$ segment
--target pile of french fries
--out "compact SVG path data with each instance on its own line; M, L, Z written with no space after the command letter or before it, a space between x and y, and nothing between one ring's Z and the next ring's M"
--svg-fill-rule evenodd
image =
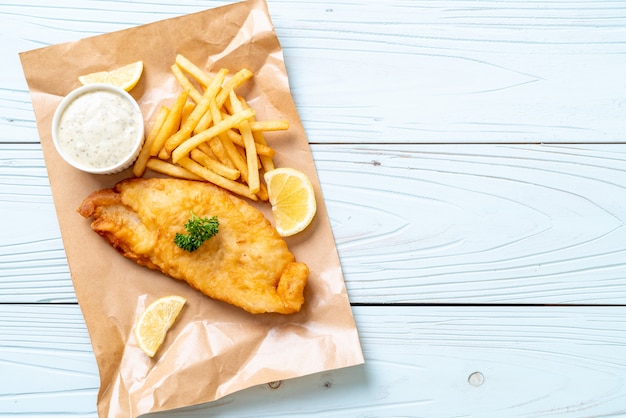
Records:
M161 106L147 134L144 145L133 167L133 174L141 178L147 169L170 176L178 178L208 181L241 196L254 200L268 200L267 189L262 180L262 173L274 169L274 151L266 142L263 132L289 129L289 122L284 120L256 121L255 112L235 90L254 75L249 69L243 69L228 77L228 69L221 69L214 75L208 74L179 53L171 69L182 90L170 107Z

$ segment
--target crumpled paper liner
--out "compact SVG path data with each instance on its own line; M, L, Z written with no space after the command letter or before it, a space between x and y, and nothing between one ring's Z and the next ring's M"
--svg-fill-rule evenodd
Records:
M20 57L30 91L64 244L77 297L89 331L101 378L98 405L99 417L129 417L211 401L251 386L359 364L364 361L331 229L307 139L291 96L281 48L264 0L250 0L116 32L20 53ZM276 151L275 166L291 166L306 172L314 183L318 204L317 216L307 230L286 240L297 259L308 264L311 271L305 294L306 301L302 311L292 315L267 314L253 315L235 307L209 299L183 283L137 265L121 256L90 228L90 222L75 212L82 200L93 190L110 187L121 179L132 176L130 169L116 175L91 175L77 171L64 162L54 148L51 137L51 118L63 96L80 85L76 78L81 74L113 68L141 59L146 67L141 80L131 93L140 104L148 127L160 105L170 106L180 89L169 69L179 52L198 65L214 72L223 67L229 68L231 74L245 66L255 73L254 79L238 90L256 111L258 120L283 118L291 121L289 131L266 134L266 139ZM186 296L188 302L157 355L152 360L137 347L133 334L133 323L146 306L155 299L170 294ZM268 204L253 203L271 220Z

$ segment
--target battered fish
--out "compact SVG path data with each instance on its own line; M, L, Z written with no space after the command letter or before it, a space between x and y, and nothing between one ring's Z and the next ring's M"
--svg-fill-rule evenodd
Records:
M175 179L151 179L135 178L121 181L112 188L95 191L83 201L77 211L86 218L94 218L90 226L123 255L141 265L160 271L173 278L186 281L189 285L210 297L239 307L251 313L274 312L284 314L298 312L304 302L304 292L309 272L308 265L296 261L286 244L262 213L241 199L209 183ZM218 217L219 232L193 252L183 250L174 244L175 233L186 233L184 226L192 212L200 217Z

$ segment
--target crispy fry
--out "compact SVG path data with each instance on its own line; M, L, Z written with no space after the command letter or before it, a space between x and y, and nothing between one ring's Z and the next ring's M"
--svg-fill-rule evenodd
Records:
M158 157L163 160L166 160L170 158L172 150L186 140L190 138L192 132L182 129L180 129L167 139L158 153Z
M193 180L204 180L203 178L197 175L178 165L172 164L154 157L151 157L147 162L146 167L156 172L167 175L173 177L186 179Z
M244 182L248 182L248 174L247 165L245 159L228 137L226 131L218 136L227 155L233 164L239 171ZM222 121L222 116L214 100L211 104L210 109L215 123Z
M236 169L235 165L229 157L226 151L223 146L221 140L217 137L215 137L204 143L198 145L198 149L199 149L208 154L206 151L206 147L208 147L222 164L226 166L231 168Z
M250 192L255 194L259 192L260 188L260 183L259 170L256 147L255 140L248 120L243 120L239 125L239 130L243 139L244 143L245 152L248 171L248 177L247 181ZM244 110L243 106L240 102L235 92L231 90L229 97L232 107L235 112L240 112Z
M196 106L194 102L192 101L187 101L184 106L183 109L181 117L181 125L185 124L190 115Z
M219 109L223 106L227 100L229 96L230 92L242 84L253 76L253 72L245 68L239 71L232 76L224 85L222 89L216 98L216 102Z
M137 177L141 177L145 171L147 161L150 157L150 149L152 144L157 136L169 114L170 110L164 106L161 107L147 136L141 150L133 167L133 174Z
M172 150L191 137L193 131L204 114L208 111L210 102L214 99L226 74L226 70L221 70L215 78L211 82L209 86L205 91L200 100L184 123L181 124L180 130L167 139L159 153L159 158L166 160L170 158Z
M190 116L188 123L183 128L197 133L204 129L195 130L200 122L208 112L210 103L218 93L221 87L221 85L227 73L227 69L221 69L218 73L211 81L204 92L200 101L194 112ZM210 120L208 122L210 125Z
M152 143L150 147L150 156L157 156L166 140L179 128L182 114L182 110L188 98L189 93L187 91L183 90L179 95L173 105L158 135Z
M272 156L259 155L263 169L266 171L272 171L275 167L274 162ZM259 148L261 145L266 145L267 143L263 135L263 132L259 131L253 131L253 135L257 144Z
M250 121L250 127L253 132L260 131L270 131L285 130L289 129L289 122L285 120L278 120L256 121Z
M217 160L202 151L198 148L191 150L190 158L207 168L222 176L231 180L237 180L240 176L240 172L237 170L224 165Z
M189 74L199 83L206 88L211 82L211 78L202 70L181 54L177 54L175 61L179 68L185 71Z
M266 172L274 169L275 167L272 157L263 155L259 155L260 160L263 168ZM253 135L257 144L260 144L256 147L264 146L268 145L266 141L262 131L253 131ZM241 98L240 100L242 105L246 109L250 107L245 99ZM255 118L250 118L251 122L255 122Z
M221 134L239 124L241 121L252 117L255 113L253 109L246 109L241 112L230 116L217 123L216 123L206 130L190 138L177 147L172 153L172 159L175 163L187 155L190 151L201 143L205 142L210 139Z
M176 79L183 90L188 92L189 95L196 103L200 101L202 95L201 94L190 81L178 66L177 64L173 64L170 68Z
M266 145L260 144L255 138L256 144L256 151L259 156L266 156L272 158L275 153L274 149ZM230 140L237 145L241 147L245 147L243 139L241 135L233 130L228 130L227 134ZM255 130L251 133L255 136Z
M196 126L194 130L194 134L196 134L208 129L213 121L211 112L206 112L202 117Z
M268 201L269 197L267 187L265 183L261 182L259 192L256 194L259 200L264 201Z
M209 156L210 157L218 161L219 163L220 159L219 158L211 148L209 144L209 143L211 141L200 144L197 148L198 149Z
M248 198L252 200L258 200L257 196L249 192L249 188L244 184L222 177L189 158L185 156L179 160L179 164L186 169L210 182L230 191Z

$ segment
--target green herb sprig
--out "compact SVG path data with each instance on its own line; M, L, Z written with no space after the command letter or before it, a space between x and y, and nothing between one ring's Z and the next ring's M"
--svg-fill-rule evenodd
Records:
M199 248L203 243L217 234L219 229L219 222L216 216L209 218L202 218L198 216L191 211L191 217L184 226L187 231L187 234L177 233L174 240L175 244L182 249L187 251L192 252Z

